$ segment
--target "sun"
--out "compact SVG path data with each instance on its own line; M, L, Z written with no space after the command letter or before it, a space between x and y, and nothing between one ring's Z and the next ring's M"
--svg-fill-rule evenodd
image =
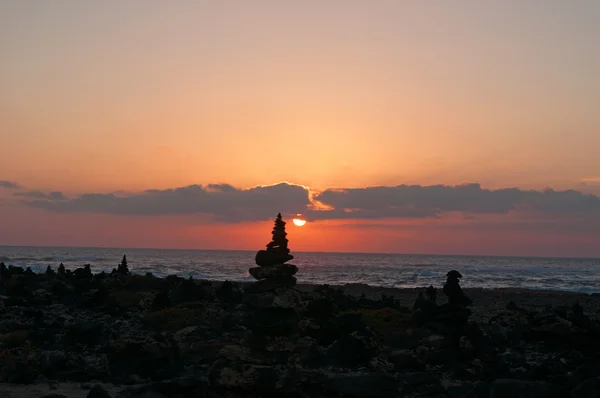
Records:
M295 225L300 227L305 225L307 221L302 219L294 218L292 221Z

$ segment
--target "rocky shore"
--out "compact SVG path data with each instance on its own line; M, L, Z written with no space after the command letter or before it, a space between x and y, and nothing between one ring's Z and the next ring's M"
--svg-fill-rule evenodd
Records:
M382 289L361 285L348 285L343 287L299 285L249 290L250 285L184 279L173 275L163 279L129 273L125 260L112 274L93 274L88 266L71 271L64 269L38 274L19 268L1 266L0 275L0 397L87 397L91 398L232 397L502 397L595 397L600 388L599 296L552 292L464 289L474 304L459 314L449 308L440 289L436 303L429 298L427 289L415 290Z

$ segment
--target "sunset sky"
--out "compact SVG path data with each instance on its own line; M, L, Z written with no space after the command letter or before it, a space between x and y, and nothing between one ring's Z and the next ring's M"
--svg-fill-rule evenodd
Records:
M288 221L298 212L309 221L303 228L288 224L290 247L293 251L329 251L572 256L600 257L600 165L600 2L596 0L417 1L375 0L232 1L92 0L0 1L0 245L37 245L233 249L260 249L269 241L272 221L280 211Z

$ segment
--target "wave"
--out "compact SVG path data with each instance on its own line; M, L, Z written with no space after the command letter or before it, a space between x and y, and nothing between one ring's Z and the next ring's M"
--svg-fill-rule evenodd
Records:
M118 264L119 260L112 260L107 258L90 256L72 257L58 257L52 256L39 258L35 257L18 257L12 258L4 256L0 256L0 261L5 262L5 261L34 262L97 262L101 262L114 261Z

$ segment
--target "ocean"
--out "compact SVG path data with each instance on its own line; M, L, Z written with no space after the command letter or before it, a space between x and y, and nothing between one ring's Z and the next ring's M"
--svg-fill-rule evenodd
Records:
M441 287L445 280L445 274L452 269L458 270L463 276L460 284L464 287L501 288L518 288L600 293L600 259L578 258L549 258L434 255L333 253L295 252L291 262L299 267L298 282L337 285L351 283L362 283L375 286L404 288L425 287L430 285ZM149 272L161 277L172 274L200 279L240 281L252 281L247 269L254 266L254 251L219 251L197 250L49 247L18 247L0 246L0 262L10 265L29 267L36 272L43 272L49 264L56 269L61 262L70 270L90 263L93 272L110 271L118 265L123 255L127 255L128 265L132 272L143 274Z

